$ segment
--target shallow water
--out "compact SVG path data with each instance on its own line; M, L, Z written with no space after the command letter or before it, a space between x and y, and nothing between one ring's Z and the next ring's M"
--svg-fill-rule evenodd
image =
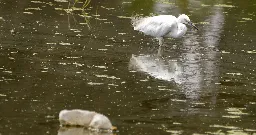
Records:
M1 36L0 51L0 134L97 134L81 129L71 129L66 132L59 130L58 114L60 110L77 108L95 111L107 115L118 129L117 134L123 135L136 134L256 134L256 90L255 59L256 47L254 43L255 37L256 2L248 0L240 1L219 0L215 1L183 0L179 1L173 0L114 0L110 1L104 0L92 0L84 11L80 10L83 4L78 2L75 7L79 8L71 11L68 7L72 7L73 3L62 0L49 1L45 0L28 1L30 0L16 1L1 0L0 5L0 32ZM135 15L145 16L157 14L171 14L177 16L182 13L188 14L193 22L201 29L197 31L190 29L182 39L166 39L166 46L159 48L158 41L133 30L130 18Z

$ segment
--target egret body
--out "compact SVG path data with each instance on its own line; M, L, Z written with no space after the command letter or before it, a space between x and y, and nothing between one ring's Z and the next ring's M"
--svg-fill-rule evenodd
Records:
M157 38L158 38L160 47L162 45L165 37L178 38L182 37L185 33L186 33L187 29L186 25L189 25L193 27L198 30L198 28L192 23L187 15L183 14L176 18L175 16L169 15L162 15L150 17L142 18L136 18L132 19L132 24L135 30L142 32L147 35L153 36Z

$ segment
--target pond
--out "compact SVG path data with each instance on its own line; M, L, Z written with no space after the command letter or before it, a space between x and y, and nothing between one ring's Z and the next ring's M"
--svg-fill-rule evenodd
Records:
M80 128L71 129L72 131L62 132L59 125L58 114L62 109L84 109L98 112L107 116L118 129L116 135L146 134L150 135L181 134L256 134L256 60L255 30L256 10L256 2L248 0L241 1L223 0L134 0L87 0L83 1L53 0L27 0L17 1L1 0L0 5L0 101L0 135L13 134L96 134ZM165 39L165 46L159 47L156 39L133 30L130 19L135 16L151 16L161 14L168 14L176 16L186 13L199 29L199 31L189 28L185 36L180 39Z

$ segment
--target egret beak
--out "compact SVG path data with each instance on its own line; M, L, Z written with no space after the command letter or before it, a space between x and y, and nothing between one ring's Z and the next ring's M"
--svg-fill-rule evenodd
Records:
M199 30L192 22L188 22L189 25L198 30Z
M117 130L117 127L113 126L111 128L112 132L113 131Z

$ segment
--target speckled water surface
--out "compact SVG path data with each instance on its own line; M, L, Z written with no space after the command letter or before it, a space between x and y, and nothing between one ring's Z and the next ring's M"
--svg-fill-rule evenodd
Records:
M236 1L226 0L90 0L77 2L65 0L1 0L0 5L0 119L0 135L7 135L28 134L75 135L104 134L92 132L82 128L60 129L58 118L59 111L63 109L73 109L77 108L95 111L106 115L118 129L115 135L129 135L202 134L240 134L247 135L256 134L256 60L256 46L255 42L256 36L256 2L251 0ZM177 16L183 13L187 14L200 30L189 29L186 35L181 39L166 39L166 45L160 48L156 39L133 30L131 23L131 16L148 16L160 14L171 14Z

